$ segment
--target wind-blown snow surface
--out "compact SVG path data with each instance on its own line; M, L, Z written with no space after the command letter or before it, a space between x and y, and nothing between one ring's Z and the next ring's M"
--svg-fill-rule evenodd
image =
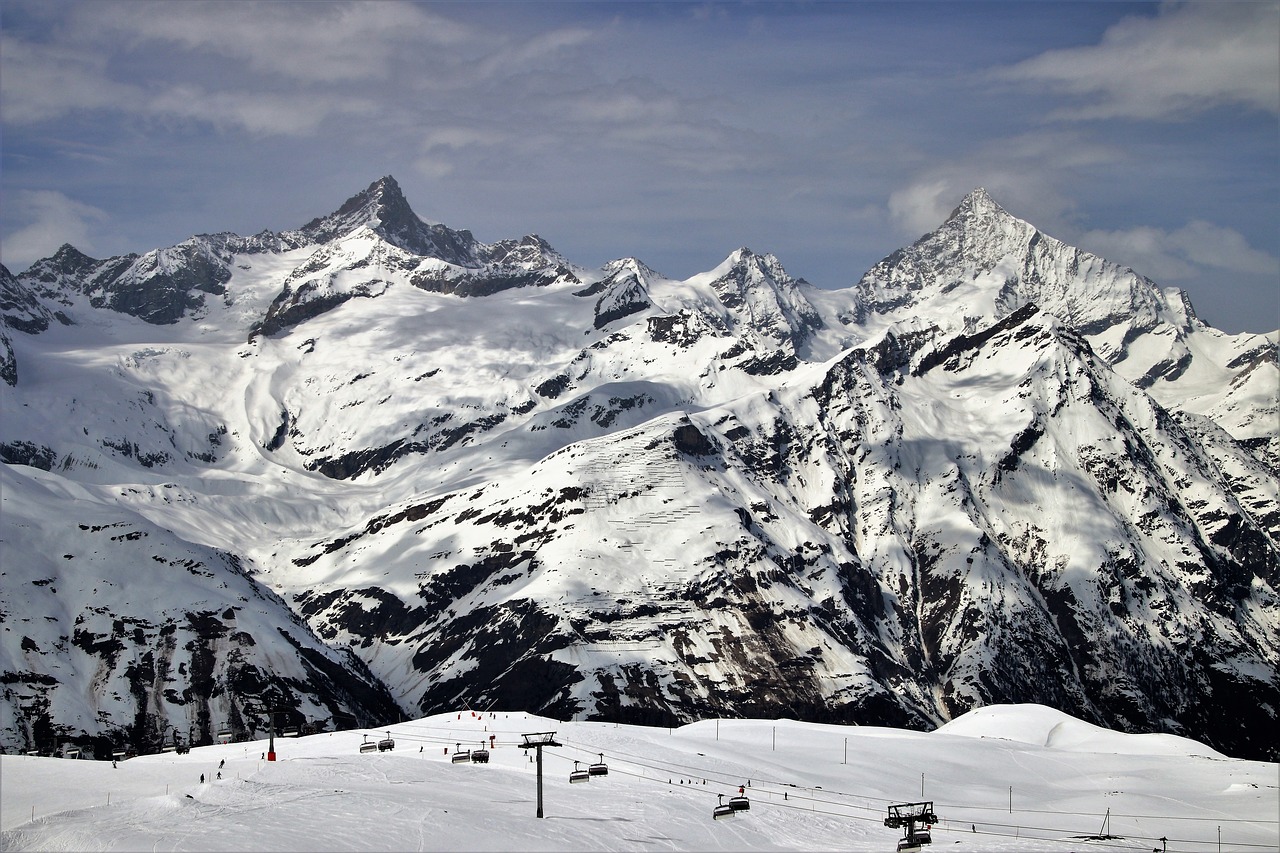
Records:
M601 723L559 722L522 713L448 713L395 725L384 731L349 731L276 741L277 762L261 761L266 741L196 748L186 755L143 756L119 764L1 756L4 850L253 850L274 851L401 850L497 851L715 850L892 851L900 832L882 826L888 804L928 800L938 816L931 849L969 851L1159 850L1188 851L1275 851L1279 843L1280 765L1229 759L1192 740L1162 735L1128 735L1106 731L1038 705L989 707L964 716L932 733L767 720L708 720L670 730ZM544 819L536 818L536 767L519 747L521 733L554 731L562 747L544 749ZM742 785L752 806L730 819L712 820L712 807ZM489 764L453 764L451 753L487 745L494 738ZM568 773L604 759L609 774L571 785ZM360 742L391 735L394 751L359 755Z
M264 726L246 706L272 693L291 725L355 715L363 722L418 716L465 703L626 722L772 716L930 728L982 704L1035 701L1120 730L1192 734L1230 755L1275 759L1280 692L1280 542L1275 335L1226 336L1198 322L1186 301L1127 270L1052 240L975 190L937 231L887 258L846 291L821 291L789 275L776 257L739 248L711 271L676 282L627 257L590 272L569 264L536 236L490 244L416 217L388 177L301 229L246 237L210 234L141 256L94 261L68 246L15 277L0 269L5 357L0 365L3 567L0 605L0 741L7 750L50 749L55 738L153 752L173 731L209 743L216 729Z

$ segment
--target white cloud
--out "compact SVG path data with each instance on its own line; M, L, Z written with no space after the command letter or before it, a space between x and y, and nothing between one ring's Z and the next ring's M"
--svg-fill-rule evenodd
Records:
M88 4L84 26L99 31L105 26L114 30L117 37L136 43L158 41L247 62L250 68L305 82L333 82L387 77L393 59L405 46L428 50L471 40L469 28L411 4L376 2L354 3L185 3L177 4Z
M957 188L954 181L949 178L939 178L915 183L891 194L888 201L889 213L896 226L904 232L917 235L926 233L938 227L963 196L965 191Z
M1030 221L1052 233L1065 231L1076 203L1060 189L1071 185L1077 174L1122 160L1125 152L1109 144L1095 142L1074 131L1039 131L1005 138L995 138L954 159L932 163L915 174L907 185L891 193L888 202L889 219L904 237L915 238L938 227L969 191L984 186L996 201L1018 217Z
M568 51L590 41L595 35L591 30L575 27L552 30L522 41L503 39L485 60L474 66L475 75L480 78L511 75L526 72L564 55Z
M511 141L506 134L487 128L454 125L436 128L428 132L423 139L421 146L422 153L415 161L415 166L420 173L429 178L438 179L452 174L457 170L459 156L473 156L477 149L489 149L507 144Z
M1109 28L1098 45L1052 50L993 73L996 79L1038 85L1082 99L1081 105L1056 111L1053 116L1066 119L1136 118L1141 119L1175 119L1225 104L1280 114L1280 7L1270 2L1214 2L1162 5L1155 17L1128 17Z
M98 223L106 220L109 216L101 209L73 200L60 192L47 190L33 191L28 190L13 192L8 201L15 219L29 223L6 237L0 250L5 264L13 271L24 269L35 261L53 254L65 243L69 243L84 251L92 250L91 229Z
M1244 236L1237 231L1200 220L1195 220L1172 232L1147 226L1115 231L1092 230L1080 235L1079 242L1081 247L1115 262L1124 264L1157 281L1183 281L1192 279L1208 271L1236 273L1247 275L1273 275L1280 281L1280 259L1250 246Z
M106 75L107 58L105 54L79 47L60 45L39 45L6 35L0 38L0 115L5 123L28 124L55 118L77 109L134 109L142 102L142 91L136 87L112 81Z
M205 92L196 87L182 85L169 88L150 99L146 104L145 111L159 118L177 118L204 121L221 130L242 129L257 135L299 135L313 132L323 120L334 114L357 114L370 111L373 107L361 101L322 94L305 97L277 93L237 92Z

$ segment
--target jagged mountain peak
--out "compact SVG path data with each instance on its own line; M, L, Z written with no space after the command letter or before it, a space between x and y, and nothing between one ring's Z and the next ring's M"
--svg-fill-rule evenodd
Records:
M631 272L644 282L665 278L665 277L637 258L628 256L610 261L601 268L607 277L616 275L620 272Z
M362 227L368 227L388 242L412 254L437 258L446 262L464 266L476 263L477 242L469 231L455 231L444 226L427 223L413 211L396 180L389 174L373 182L364 190L350 197L333 213L312 220L295 232L287 232L286 236L296 245L325 243L348 234Z
M804 280L792 277L786 270L779 259L771 253L759 253L746 246L742 246L730 253L723 262L708 274L717 279L734 278L744 282L756 279L770 279L776 284L785 287L799 283Z
M64 243L51 257L35 261L29 269L34 270L39 267L48 273L71 275L86 270L100 262L85 254L69 243Z
M997 202L984 187L977 187L969 192L961 201L948 217L948 221L959 219L964 220L995 216L1004 216L1012 219L1016 219Z

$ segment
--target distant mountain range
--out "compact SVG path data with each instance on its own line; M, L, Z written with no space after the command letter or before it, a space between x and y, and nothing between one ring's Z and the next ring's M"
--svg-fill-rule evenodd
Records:
M264 729L270 704L278 726L373 725L459 706L521 708L547 716L656 724L707 717L780 717L930 729L977 706L1037 702L1121 731L1189 734L1230 755L1276 761L1280 684L1280 385L1276 335L1227 335L1199 321L1185 295L1042 234L975 189L937 230L884 259L846 290L823 291L789 275L777 258L742 247L711 271L675 281L628 257L591 270L572 264L536 235L490 244L418 217L388 176L296 231L198 235L174 247L97 261L68 246L16 275L0 266L0 436L3 556L0 602L0 742L6 750L49 750L70 739L106 751Z

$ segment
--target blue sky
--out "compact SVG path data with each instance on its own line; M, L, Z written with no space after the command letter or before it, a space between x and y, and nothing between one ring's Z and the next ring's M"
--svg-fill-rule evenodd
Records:
M592 267L628 254L677 279L710 269L740 245L777 255L788 271L826 289L849 286L879 259L937 226L969 189L984 185L1011 213L1066 241L1133 267L1165 286L1184 287L1204 320L1229 332L1280 328L1280 3L1166 4L1105 2L507 3L64 2L5 0L0 4L1 260L16 273L68 241L96 258L171 245L197 232L295 229L385 174L395 175L418 214L490 241L537 232L574 262Z

